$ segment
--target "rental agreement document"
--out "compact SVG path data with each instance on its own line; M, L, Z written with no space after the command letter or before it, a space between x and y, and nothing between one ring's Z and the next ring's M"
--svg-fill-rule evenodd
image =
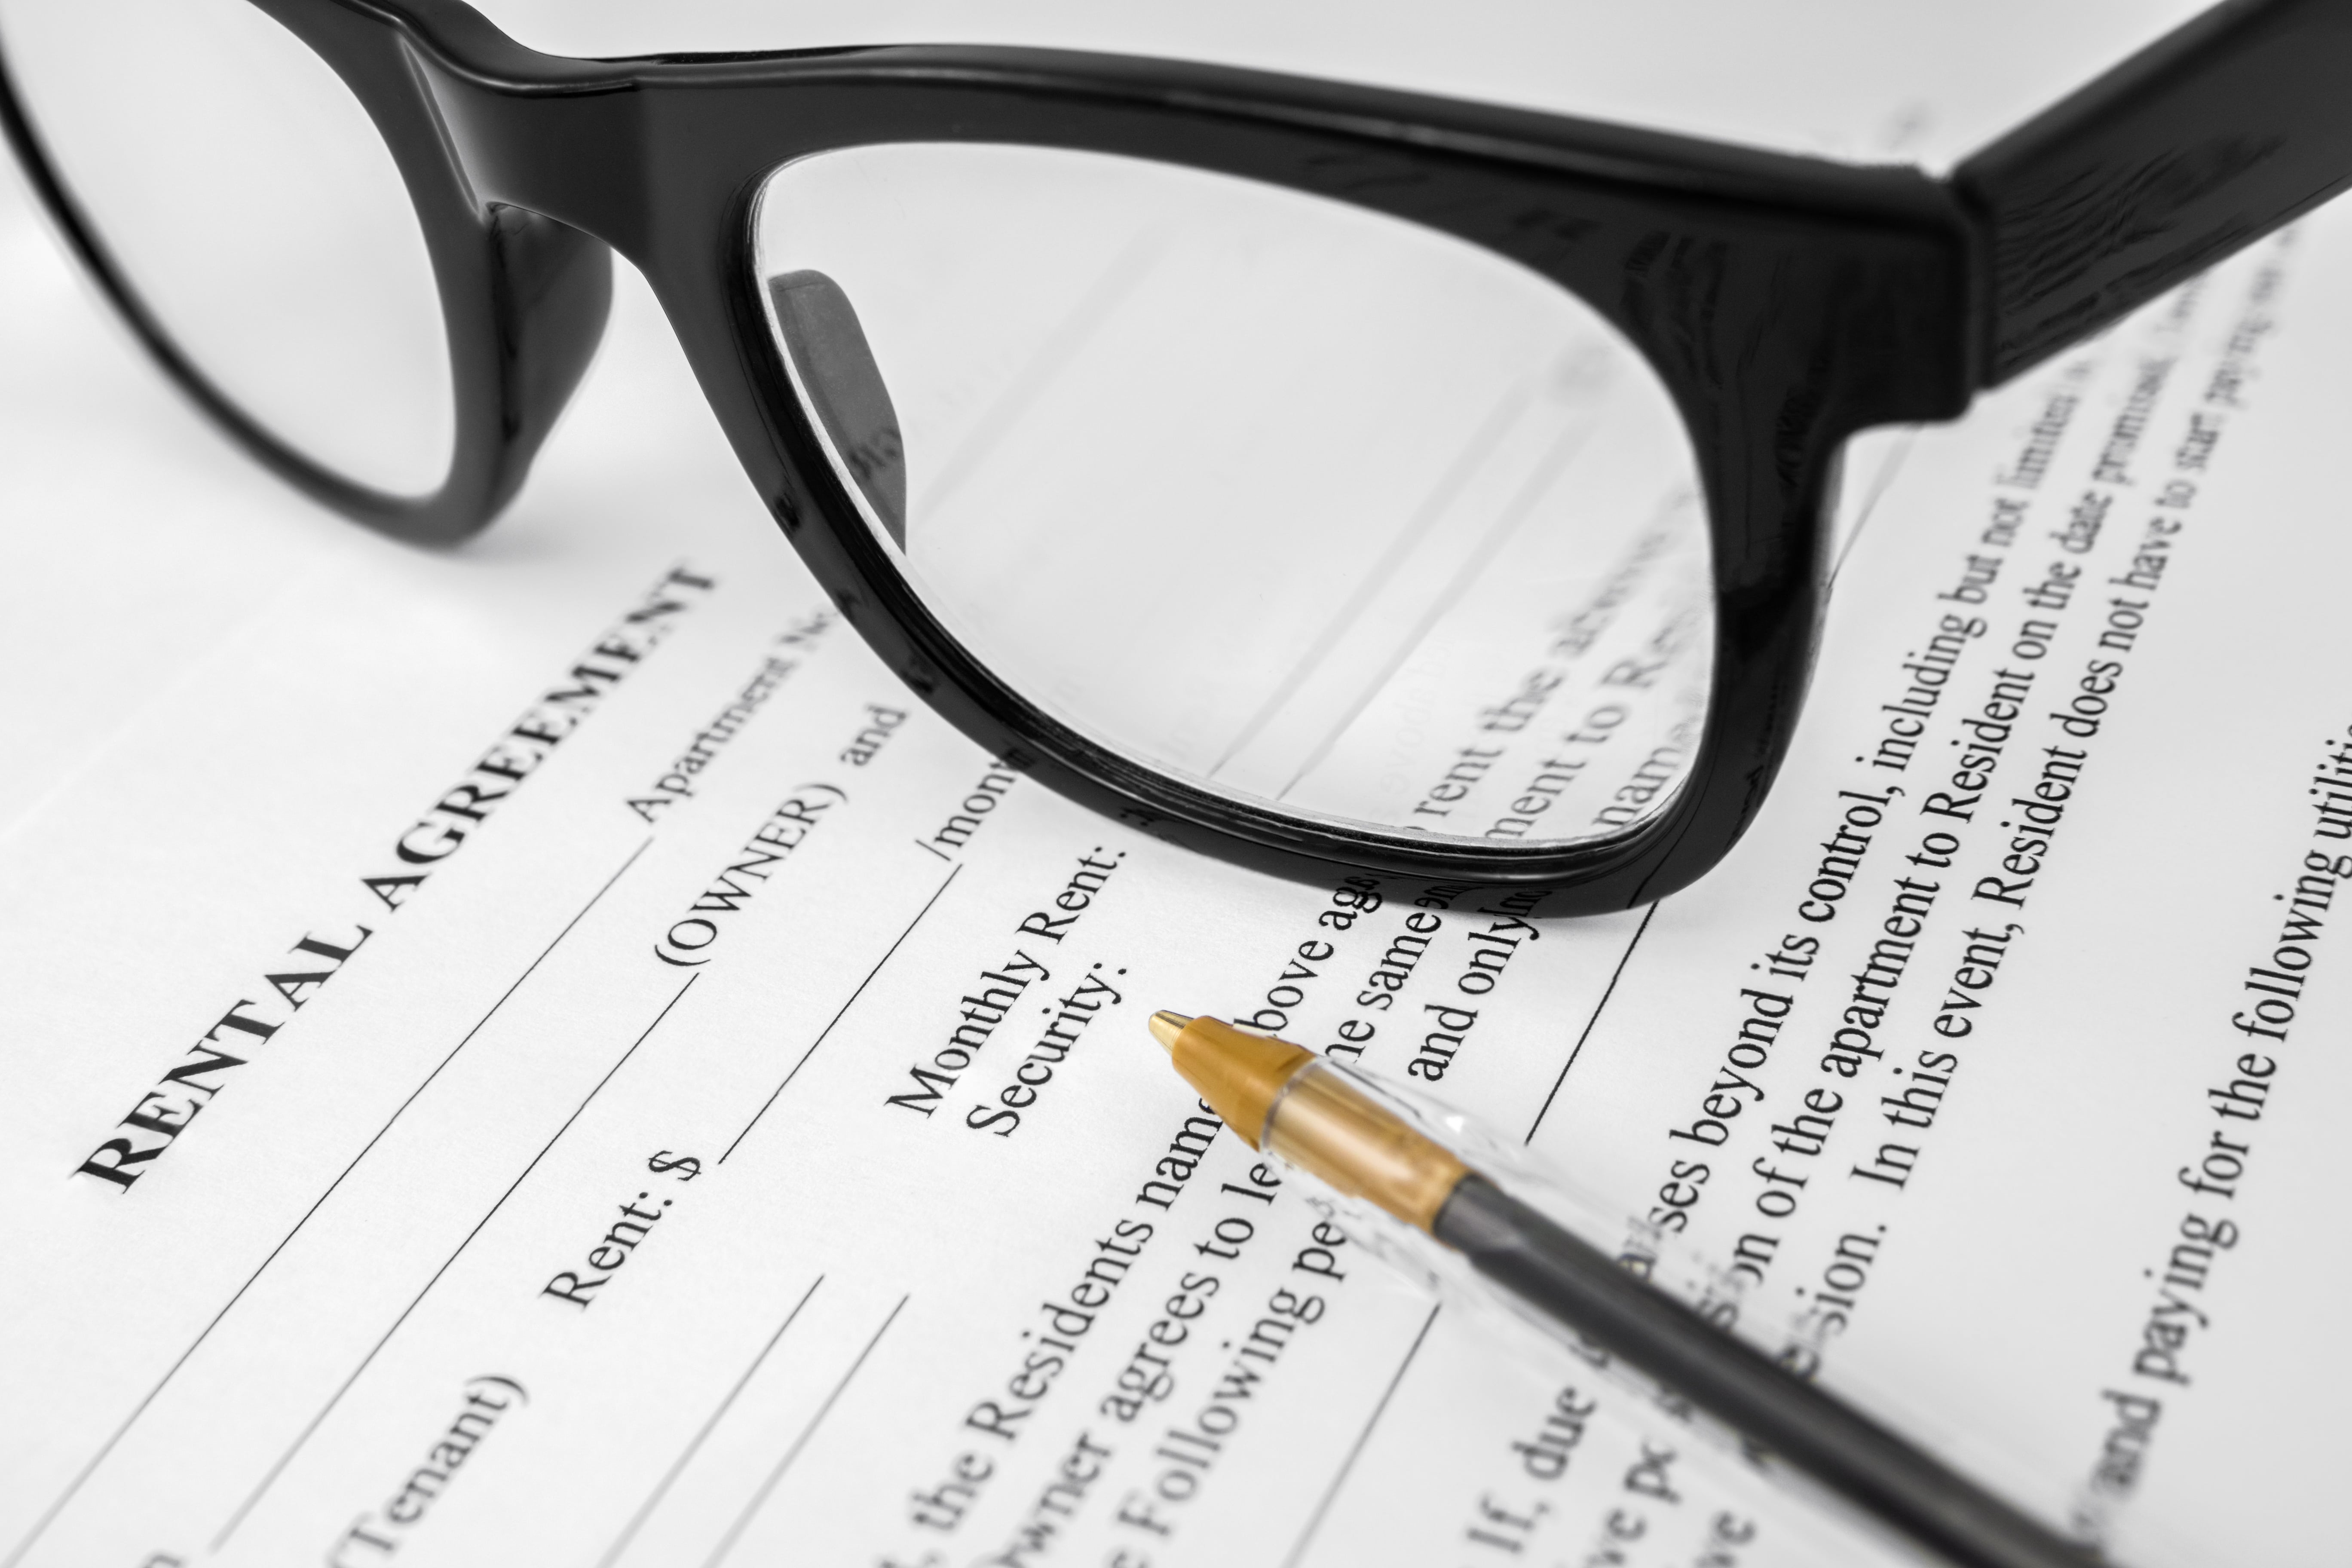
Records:
M2347 1276L2347 877L2352 877L2352 705L2341 641L2352 212L2329 208L1940 428L1873 436L1851 458L1834 605L1798 748L1753 835L1700 887L1622 916L1566 921L1523 898L1359 877L1278 883L1176 851L1059 800L961 738L894 682L814 590L719 449L643 290L630 282L600 371L515 515L466 552L406 552L310 511L213 440L102 324L17 203L8 210L5 382L11 764L0 806L0 1175L12 1230L0 1283L0 1564L1756 1564L1895 1560L1884 1542L1767 1485L1609 1370L1540 1353L1391 1276L1188 1095L1142 1027L1155 1007L1230 1016L1444 1095L1595 1194L1625 1262L1692 1285L1725 1323L2123 1563L2340 1562ZM1454 799L1465 816L1510 816L1510 785L1584 715L1531 700L1452 716L1492 763Z

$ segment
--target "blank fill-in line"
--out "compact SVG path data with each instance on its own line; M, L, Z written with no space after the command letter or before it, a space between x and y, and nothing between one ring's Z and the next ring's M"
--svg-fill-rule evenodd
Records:
M1354 722L1375 700L1454 604L1482 575L1504 545L1548 492L1596 426L1591 417L1577 417L1546 452L1529 479L1500 512L1473 552L1371 681L1275 798L1284 801L1319 764Z
M1652 903L1621 956L1609 982L1572 1048L1559 1074L1523 1140L1523 1145L1529 1143L1553 1103L1559 1090L1612 997L1632 955L1645 933L1660 905Z
M691 974L653 1020L599 1080L412 1299L249 1494L212 1541L209 1548L216 1552L247 1517L412 1313L561 1138L634 1055L699 976Z
M752 1378L824 1279L821 1274L792 1309L598 1563L597 1568L611 1568Z
M1433 1306L1347 1456L1283 1563L1283 1568L1295 1568L1323 1521L1422 1346L1443 1306Z
M740 1131L716 1162L722 1165L767 1112L879 973L937 902L962 868L961 862L950 870L929 899L869 972Z
M1315 641L1206 773L1212 780L1255 739L1265 725L1318 668L1415 547L1487 460L1533 397L1525 385L1511 387L1473 434L1469 442Z
M732 1550L740 1536L779 1483L905 1306L910 1296L903 1295L877 1330L733 1523L705 1563L704 1568L716 1568Z
M464 1036L417 1085L288 1231L149 1390L0 1564L0 1568L14 1568L236 1305L415 1101L623 876L653 842L647 837Z
M1005 393L983 414L944 462L922 499L924 510L934 521L949 498L1000 445L1012 426L1102 326L1122 297L1131 290L1154 263L1162 242L1157 231L1146 231L1129 242L1016 377Z
M1895 439L1892 450L1883 458L1859 510L1855 521L1842 543L1832 570L1828 585L1832 590L1848 558L1874 514L1880 501L1889 489L1912 451L1919 432L1919 426L1906 426Z

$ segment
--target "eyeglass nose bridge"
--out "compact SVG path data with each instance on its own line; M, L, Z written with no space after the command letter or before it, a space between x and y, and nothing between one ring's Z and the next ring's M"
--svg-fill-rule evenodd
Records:
M821 271L803 270L773 276L768 285L778 329L796 381L833 447L838 467L851 477L885 531L903 552L906 549L907 473L905 446L896 410L856 312L840 285Z

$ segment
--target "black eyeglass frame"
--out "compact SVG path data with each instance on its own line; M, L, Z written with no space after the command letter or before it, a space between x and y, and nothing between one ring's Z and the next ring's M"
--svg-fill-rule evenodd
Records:
M1617 910L1665 896L1714 867L1753 820L1791 740L1825 607L1825 528L1843 442L1870 426L1957 417L1978 390L2010 379L2352 184L2352 0L2229 0L1968 160L1945 182L1910 169L1842 164L1498 106L1193 63L1025 48L911 46L588 61L528 50L457 0L249 0L310 46L350 87L383 133L415 203L438 284L455 378L457 436L448 476L432 495L399 498L352 482L283 442L209 381L139 296L58 174L0 58L0 123L67 239L163 370L256 458L319 502L407 542L447 544L478 531L510 500L591 360L610 304L609 246L647 277L743 467L819 584L899 678L980 743L1061 792L1157 836L1281 874L1325 879L1352 871L1549 889L1553 912ZM769 175L795 158L881 142L1005 142L1129 155L1283 185L1422 224L1515 260L1579 295L1643 353L1684 415L1706 498L1717 593L1715 688L1689 773L1669 806L1621 838L1548 847L1414 839L1275 813L1138 766L1062 724L998 680L939 624L880 547L791 385L751 264L753 204Z

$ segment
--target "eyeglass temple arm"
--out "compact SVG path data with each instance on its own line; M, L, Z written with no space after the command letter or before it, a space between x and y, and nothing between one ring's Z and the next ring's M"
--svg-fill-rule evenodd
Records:
M1982 349L1982 385L2005 382L2352 184L2352 0L2229 0L2199 16L1959 164L1950 183L1984 227L1989 333Z

